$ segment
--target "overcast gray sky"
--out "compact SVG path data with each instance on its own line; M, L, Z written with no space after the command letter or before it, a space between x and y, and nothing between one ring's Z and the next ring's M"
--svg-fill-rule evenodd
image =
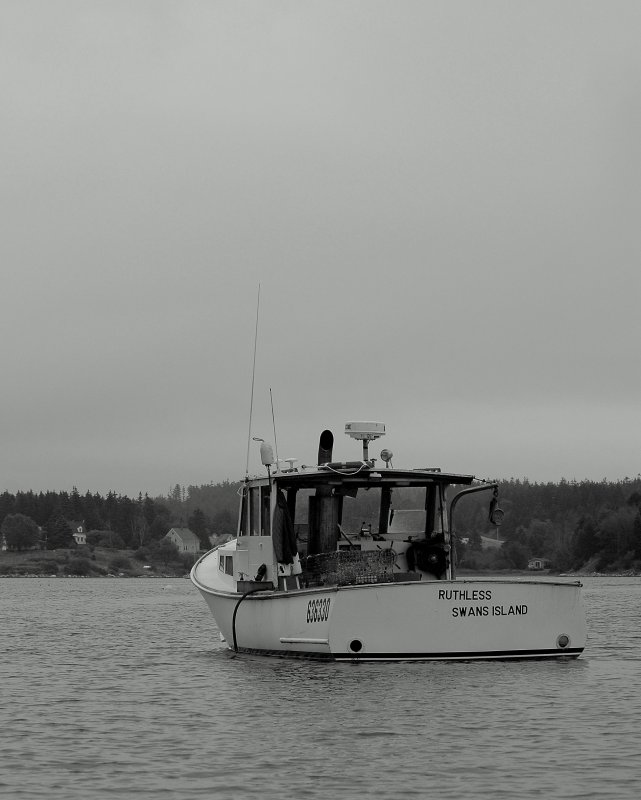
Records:
M0 0L0 187L1 341L0 488L166 493L170 486L241 478L245 471L256 302L259 282L261 291L252 434L273 440L269 389L274 401L279 455L313 464L321 429L335 431L335 458L356 458L361 448L343 435L344 421L369 418L387 423L387 437L376 444L394 450L394 466L436 466L486 477L517 477L548 481L635 477L641 470L640 398L641 4L637 0L471 1L261 0ZM250 473L259 469L258 447L252 446Z

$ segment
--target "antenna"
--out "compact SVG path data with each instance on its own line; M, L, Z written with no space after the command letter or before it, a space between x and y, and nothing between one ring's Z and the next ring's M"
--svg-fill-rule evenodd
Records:
M251 436L251 429L253 409L254 386L257 343L258 324L259 318L260 292L260 282L258 286L257 305L256 310L255 333L253 358L252 375L250 401L249 420L247 445L246 468L246 479L248 478L249 470L249 459Z
M270 397L272 416L274 436L274 441L276 456L276 468L278 471L278 466L279 462L278 457L278 449L277 442L275 420L273 399L271 386L269 390L270 394Z

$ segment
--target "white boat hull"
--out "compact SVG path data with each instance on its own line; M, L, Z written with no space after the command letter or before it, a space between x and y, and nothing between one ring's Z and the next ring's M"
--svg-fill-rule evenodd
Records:
M367 443L385 434L383 423L350 421L344 428L349 437L363 441L363 459L340 463L332 460L333 434L327 429L320 434L317 465L281 470L269 447L260 448L267 475L247 478L241 486L237 537L202 556L192 569L191 578L204 597L225 639L234 651L329 660L450 660L578 657L585 647L586 629L579 582L537 580L456 580L456 541L454 514L460 500L473 493L492 492L487 523L500 526L504 514L498 506L499 484L435 468L393 469L390 450L380 453L386 467L380 470L368 456ZM457 487L453 497L447 497L450 487Z
M451 660L578 657L585 647L586 629L578 582L466 580L446 581L417 581L308 589L288 592L272 591L243 595L206 586L200 581L196 564L191 578L202 594L230 648L238 651L280 656L336 660Z

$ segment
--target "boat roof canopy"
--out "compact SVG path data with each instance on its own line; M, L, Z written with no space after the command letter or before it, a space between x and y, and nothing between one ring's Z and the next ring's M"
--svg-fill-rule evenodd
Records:
M359 487L389 486L418 487L433 484L449 484L470 485L476 476L442 472L437 470L419 469L410 470L390 469L377 470L367 466L342 470L322 466L312 471L277 473L272 476L279 488L313 488L319 486L335 486L344 484Z

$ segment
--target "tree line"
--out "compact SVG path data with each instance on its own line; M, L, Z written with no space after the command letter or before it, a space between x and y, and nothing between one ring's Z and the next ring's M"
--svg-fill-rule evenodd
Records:
M463 551L463 565L484 566L483 562L493 558L496 566L525 569L530 558L546 558L553 570L564 571L587 569L594 571L641 570L641 477L616 481L567 481L539 483L515 479L498 481L500 505L505 512L504 523L497 532L504 545L491 556L481 554L479 534L495 535L487 519L487 500L482 500L482 493L461 501L456 511L456 533L462 537L469 537L471 543Z
M490 556L481 551L481 535L496 534L488 521L488 498L482 493L471 495L460 502L456 509L455 530L458 540L467 539L469 544L459 548L459 566L526 569L529 558L545 558L553 569L564 571L589 567L596 571L641 569L641 477L614 482L570 481L539 483L516 479L498 481L500 504L505 512L504 523L498 533L504 545ZM188 527L199 536L204 549L210 548L210 537L235 536L240 482L223 481L199 486L175 484L164 496L154 498L140 494L134 499L110 491L105 496L91 492L81 495L76 488L69 492L5 492L0 495L0 527L9 549L24 549L38 545L53 549L74 545L69 521L82 521L93 538L92 543L119 549L144 547L160 540L171 527ZM14 519L17 515L31 522L30 535Z
M237 483L231 492L226 481L216 487L190 487L191 494L179 489L180 500L173 489L166 497L152 498L140 493L136 499L110 491L105 495L88 492L81 495L75 486L71 491L48 492L19 491L14 494L7 491L0 494L0 531L9 550L24 550L39 546L45 549L57 549L76 546L70 523L82 523L87 534L87 543L118 549L138 549L160 541L172 527L188 527L200 538L203 549L210 549L210 536L229 535L235 533L235 518L237 502ZM204 492L206 510L200 507L195 499ZM231 495L236 499L236 503L230 503Z

